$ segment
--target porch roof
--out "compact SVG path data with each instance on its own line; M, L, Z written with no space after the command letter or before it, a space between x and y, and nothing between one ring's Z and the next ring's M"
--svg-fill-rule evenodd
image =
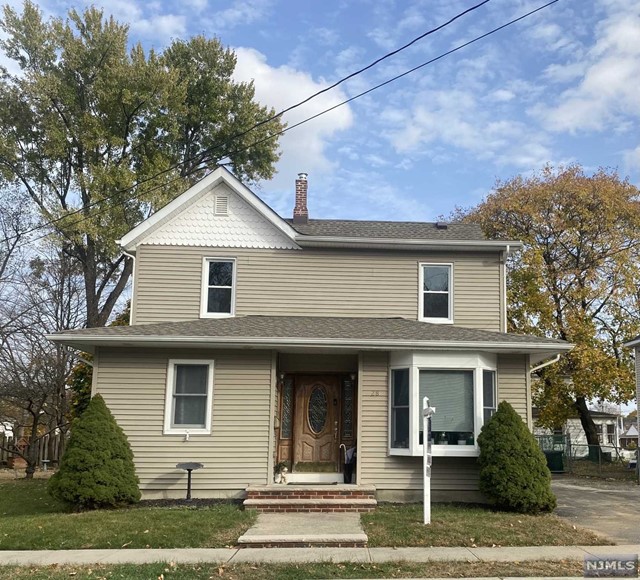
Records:
M497 352L536 353L542 357L570 350L574 346L565 341L534 336L495 332L442 324L435 324L400 318L273 316L250 315L246 316L213 319L207 318L178 322L72 330L47 336L50 340L92 352L96 346L173 346L277 348L285 347L330 348L365 350L434 350L453 349Z

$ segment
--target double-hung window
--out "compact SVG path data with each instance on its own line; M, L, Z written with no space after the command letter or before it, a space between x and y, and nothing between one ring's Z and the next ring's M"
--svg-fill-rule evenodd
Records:
M453 323L453 303L452 264L420 264L420 290L419 295L420 303L419 307L421 320L437 323Z
M210 434L211 428L214 362L209 360L170 360L167 375L164 434Z
M201 317L224 317L233 316L235 311L235 292L236 264L234 259L224 258L205 258L204 263L202 280Z

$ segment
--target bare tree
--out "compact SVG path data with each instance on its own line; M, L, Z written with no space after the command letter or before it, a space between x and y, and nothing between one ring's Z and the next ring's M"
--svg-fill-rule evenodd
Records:
M53 344L45 338L45 334L84 325L84 316L81 274L63 251L53 248L30 261L26 273L12 285L16 297L15 304L21 314L20 324L4 334L4 344L0 352L0 420L13 424L15 433L26 441L25 449L10 449L27 462L26 478L31 478L37 466L37 451L41 438L52 432L65 433L68 426L68 381L74 361L74 354L65 347Z

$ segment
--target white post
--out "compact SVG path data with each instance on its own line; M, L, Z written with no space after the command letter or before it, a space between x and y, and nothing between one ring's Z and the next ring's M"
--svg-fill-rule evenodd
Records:
M431 523L431 467L432 463L431 444L431 416L436 412L436 407L430 407L428 397L424 397L422 410L423 428L423 484L424 524L426 525Z

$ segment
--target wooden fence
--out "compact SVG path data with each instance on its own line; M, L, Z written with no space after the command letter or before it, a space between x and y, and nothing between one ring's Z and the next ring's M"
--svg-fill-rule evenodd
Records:
M38 441L38 466L43 467L43 461L48 460L48 466L53 467L58 465L60 459L61 447L61 440L62 436L59 434L47 434ZM13 437L9 437L4 433L0 433L0 467L5 467L10 463L10 459L14 457L19 457L11 453L8 449L12 449L16 443Z

